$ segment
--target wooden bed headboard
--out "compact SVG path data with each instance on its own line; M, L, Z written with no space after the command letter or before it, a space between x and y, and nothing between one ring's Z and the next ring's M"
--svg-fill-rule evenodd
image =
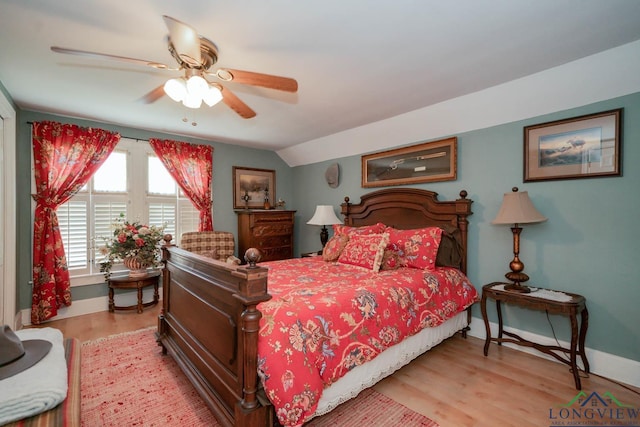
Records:
M350 203L349 197L345 197L345 201L341 206L341 211L346 225L355 226L371 225L379 222L398 229L413 229L434 226L439 226L450 232L456 228L460 233L452 233L458 241L462 248L463 256L461 270L466 273L467 257L467 242L468 222L467 217L472 214L471 207L472 201L466 198L468 193L463 189L460 193L460 198L454 201L438 201L436 192L411 188L392 188L372 192L361 196L359 205Z

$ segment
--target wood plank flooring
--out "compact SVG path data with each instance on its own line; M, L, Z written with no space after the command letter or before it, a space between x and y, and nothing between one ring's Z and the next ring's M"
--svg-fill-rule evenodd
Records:
M376 390L439 423L441 427L484 426L491 427L500 426L537 427L554 425L550 417L550 410L568 402L577 395L568 366L509 348L491 344L488 357L483 356L483 340L471 337L464 339L458 335L449 339L374 386ZM66 337L75 337L84 342L111 335L156 325L160 307L151 307L141 314L131 312L103 312L49 322L43 325L60 329ZM640 407L640 389L624 386L594 375L587 376L582 372L583 391L589 394L596 391L600 396L609 391L621 402Z

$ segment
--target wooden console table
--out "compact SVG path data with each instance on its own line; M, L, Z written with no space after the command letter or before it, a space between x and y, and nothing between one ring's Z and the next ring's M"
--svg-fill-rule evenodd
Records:
M577 363L577 354L581 357L585 372L589 373L589 366L585 352L584 344L588 326L588 312L585 298L581 295L564 292L551 291L551 295L565 296L566 301L561 301L540 296L536 296L536 290L529 293L522 293L504 290L505 283L495 282L482 287L481 310L486 330L486 338L484 348L484 355L487 356L490 342L494 341L500 345L504 342L530 347L549 355L570 366L574 378L576 389L581 390L581 383ZM570 348L538 344L527 340L513 333L503 330L503 322L501 306L501 302L512 304L527 308L544 311L548 313L565 315L569 317L571 326L571 339ZM486 309L486 302L487 298L495 299L498 317L498 337L492 337ZM579 329L577 317L579 313L581 319ZM511 338L503 338L504 334ZM569 360L565 357L569 353Z
M109 297L109 312L114 312L114 310L137 310L137 313L142 313L144 308L156 305L159 300L159 283L160 271L155 271L141 277L117 276L112 276L108 279ZM137 304L129 306L116 306L114 303L114 289L137 289ZM154 285L154 291L153 300L144 304L142 300L143 292L143 288Z

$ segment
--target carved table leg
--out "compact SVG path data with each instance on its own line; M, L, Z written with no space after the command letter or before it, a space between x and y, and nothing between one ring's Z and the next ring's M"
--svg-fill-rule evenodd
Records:
M109 285L108 292L108 311L110 312L114 312L114 289L110 286Z

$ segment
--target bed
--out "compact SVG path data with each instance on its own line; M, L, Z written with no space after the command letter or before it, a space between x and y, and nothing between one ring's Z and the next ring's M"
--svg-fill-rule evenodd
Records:
M290 403L282 402L268 382L274 379L285 388L294 387L296 381L281 374L269 360L269 348L282 349L274 344L280 337L269 343L267 330L280 329L281 321L273 317L282 295L291 296L291 290L277 288L278 276L302 277L291 272L309 271L312 266L327 269L346 262L330 262L317 257L236 266L213 260L166 244L163 250L165 266L163 273L163 307L158 326L158 340L164 352L171 354L223 426L270 426L275 424L298 425L329 411L458 331L465 333L470 321L470 306L478 299L474 288L467 282L455 292L467 294L466 302L451 303L435 315L414 319L411 323L429 327L408 332L408 338L401 340L391 339L382 345L377 339L373 358L362 364L354 359L370 359L357 352L347 359L352 361L340 379L330 379L329 384L318 394L297 393L308 401L292 412ZM345 227L359 230L384 224L384 233L372 232L370 236L388 239L390 233L434 227L441 228L458 251L456 270L466 279L467 229L472 202L464 190L456 201L439 201L435 192L406 188L395 188L376 191L362 196L359 204L353 204L347 197L341 207ZM361 312L371 313L365 291ZM360 321L341 311L342 318L352 323ZM429 271L453 271L454 267L438 267ZM267 284L269 277L276 297L272 299ZM366 271L364 266L348 265L353 271ZM322 325L337 324L338 319L326 321ZM375 276L367 271L364 275L370 280ZM393 273L380 270L380 277ZM420 278L426 277L421 270L417 270ZM350 243L359 240L351 234ZM442 311L451 312L446 316L439 316ZM380 307L386 314L393 310ZM375 248L388 245L386 240ZM428 298L435 293L424 292ZM290 317L298 318L287 309ZM404 300L401 294L395 301Z

